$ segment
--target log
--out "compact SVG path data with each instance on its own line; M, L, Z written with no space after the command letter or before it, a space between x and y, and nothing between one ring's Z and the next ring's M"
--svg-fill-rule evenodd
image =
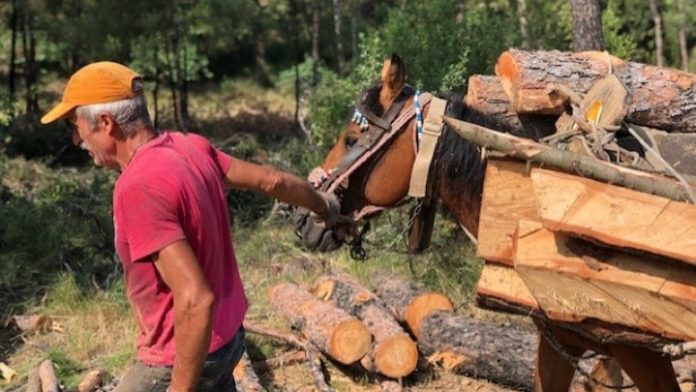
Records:
M59 381L56 374L54 365L51 360L44 360L39 366L38 371L41 383L42 392L59 392L60 388Z
M642 127L643 132L645 132L653 146L656 146L661 156L679 173L692 176L696 176L696 134L678 134L665 132L660 130Z
M344 364L352 364L364 356L369 350L371 343L371 335L363 323L359 320L334 306L315 297L305 289L291 283L283 283L272 288L269 292L269 299L292 323L293 327L298 329L320 350L337 361Z
M466 106L477 115L485 116L486 122L490 127L499 131L538 140L542 137L555 133L555 123L557 116L546 116L518 114L514 111L498 77L486 75L472 75L469 79L465 101Z
M484 183L478 235L477 252L478 257L488 261L492 261L512 267L514 262L513 235L516 230L519 219L538 219L538 215L535 196L527 165L523 162L506 159L489 158L487 163Z
M407 376L415 370L418 360L418 351L416 345L401 327L387 308L381 304L375 295L347 274L324 275L317 280L314 291L315 295L325 300L329 300L338 307L362 320L374 338L370 352L363 363L367 370L375 370L388 377L399 378ZM374 369L369 366L374 364Z
M444 295L436 292L430 291L420 286L395 276L391 276L380 280L376 285L377 289L377 294L383 302L396 318L400 322L405 323L416 338L420 338L420 327L424 318L434 311L454 311L452 301Z
M533 141L494 131L474 124L468 123L445 116L443 121L465 139L483 147L488 147L516 158L546 165L558 169L600 181L629 188L679 201L690 200L690 193L696 192L696 188L692 186L687 190L677 182L669 178L624 167L575 153L559 150ZM696 184L696 180L688 176L689 183Z
M418 346L422 353L432 361L439 362L446 368L457 373L484 379L525 390L532 390L534 360L536 353L536 334L516 327L502 327L491 323L452 313L439 311L431 314L423 321Z
M261 392L266 389L262 386L258 377L254 371L249 356L245 350L242 357L233 370L232 375L236 385L236 389L241 392Z
M586 319L594 319L659 335L669 339L696 340L696 270L691 267L667 262L662 259L636 256L613 249L600 247L588 242L544 229L539 222L520 221L516 242L515 270L534 296L549 319L566 322L577 322Z
M256 374L262 374L281 367L295 364L306 360L306 355L305 351L296 350L292 350L275 357L263 360L252 362L251 366Z
M27 381L26 385L25 392L42 392L41 385L41 380L39 376L39 372L38 367L30 369L27 376Z
M0 374L1 378L6 382L9 383L15 380L18 376L17 372L2 362L0 362Z
M79 383L77 387L77 392L93 392L97 390L103 383L106 372L102 369L93 369L86 374Z
M696 210L696 206L634 191L567 174L541 169L532 169L531 177L539 205L540 216L545 227L554 231L560 231L576 236L588 237L616 247L646 251L696 265Z
M527 113L562 114L564 106L562 97L549 93L549 85L554 84L563 85L576 92L583 94L587 92L595 81L613 71L625 86L629 94L627 121L635 124L677 132L696 132L696 75L674 69L623 61L615 57L598 52L587 52L573 53L554 51L541 51L527 52L514 49L503 53L496 64L496 73L500 78L516 112Z

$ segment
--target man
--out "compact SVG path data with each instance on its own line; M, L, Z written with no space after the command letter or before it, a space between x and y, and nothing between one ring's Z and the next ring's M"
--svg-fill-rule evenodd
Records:
M114 189L113 204L116 250L123 264L126 289L140 328L137 344L137 361L123 377L116 392L166 391L235 391L231 371L244 351L243 319L248 306L235 258L224 191L226 186L259 191L286 202L308 208L330 227L338 216L339 205L335 198L315 191L306 181L290 174L236 159L214 148L205 138L192 133L158 132L152 127L143 93L142 79L131 69L113 62L99 62L85 66L72 75L65 88L62 101L41 119L44 124L65 118L72 127L72 142L88 151L97 166L115 168L121 172Z

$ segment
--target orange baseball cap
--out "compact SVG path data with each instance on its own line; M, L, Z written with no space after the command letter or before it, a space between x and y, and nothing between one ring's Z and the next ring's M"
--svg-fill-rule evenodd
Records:
M78 106L91 104L106 103L132 98L143 93L142 83L134 83L142 80L140 76L128 67L114 62L103 61L86 65L73 74L66 85L61 102L41 118L41 123L46 124L64 117L72 110Z

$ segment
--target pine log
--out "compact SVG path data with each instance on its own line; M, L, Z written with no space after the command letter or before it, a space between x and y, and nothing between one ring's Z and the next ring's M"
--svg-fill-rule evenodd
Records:
M236 389L241 392L261 392L266 389L262 386L258 377L254 371L247 352L245 351L242 357L233 370L232 375L236 385Z
M696 176L696 134L678 134L665 132L660 130L643 127L641 129L646 133L653 146L656 146L660 154L674 169L680 173L692 176Z
M362 320L374 338L368 360L363 363L367 370L372 370L369 365L373 364L375 369L380 373L389 377L396 378L404 377L410 374L415 370L418 359L418 353L416 345L401 327L388 309L381 304L375 295L347 274L321 276L317 281L314 291L315 295L325 300L329 300L338 307Z
M297 363L306 361L306 351L292 350L275 357L252 362L251 366L256 374L262 374L281 367L295 364Z
M563 85L576 92L583 94L587 92L595 81L613 71L625 86L629 94L627 121L637 124L677 132L696 132L696 75L674 69L623 61L615 57L598 52L586 52L574 53L554 51L522 51L513 49L505 52L500 56L496 65L496 73L500 78L516 112L527 113L561 114L563 110L563 100L560 96L550 93L549 88L553 83Z
M531 161L600 181L638 190L642 192L658 195L679 201L690 200L690 194L696 191L695 187L686 190L677 181L661 176L619 166L590 157L553 148L533 141L494 131L474 124L468 123L445 116L442 120L463 138L483 147L488 147L516 158ZM693 178L686 178L691 182Z
M103 383L106 372L102 369L95 369L88 372L82 379L79 383L77 387L77 392L93 392L97 390Z
M696 206L634 191L567 174L541 169L532 169L531 176L538 202L540 215L545 227L554 231L561 231L572 235L592 238L616 247L641 250L668 257L696 265Z
M440 362L442 366L457 373L484 379L526 390L532 390L534 360L536 353L536 334L516 327L502 327L495 324L448 312L437 312L431 314L423 321L418 347L432 362Z
M486 75L472 75L469 79L465 101L466 106L476 114L485 116L486 122L489 126L499 131L537 140L543 137L554 133L556 116L547 116L518 114L514 111L498 77Z
M514 259L513 240L513 235L516 230L519 219L537 219L538 215L533 187L529 175L529 169L524 162L493 158L489 158L487 164L484 182L477 246L477 256L488 261L493 261L512 267Z
M269 292L269 299L292 323L293 327L299 329L317 348L337 361L344 364L350 364L362 358L369 350L371 343L371 335L363 323L359 320L334 306L315 297L306 290L294 284L284 283L273 287Z
M532 293L547 316L553 320L575 322L585 319L595 319L618 325L622 325L673 339L696 340L696 269L656 258L634 256L614 249L599 247L588 242L544 229L539 222L520 221L516 242L515 269Z
M56 374L54 365L51 360L44 360L39 366L38 371L41 383L42 392L59 392L60 388L59 381Z
M25 392L42 392L41 384L41 380L39 376L39 372L38 367L30 369L27 376L27 381L26 385Z
M395 276L391 276L380 280L376 285L377 289L377 294L398 321L405 323L416 338L420 338L420 329L422 321L431 313L435 311L454 311L452 301L444 295L436 292L430 291L420 286Z

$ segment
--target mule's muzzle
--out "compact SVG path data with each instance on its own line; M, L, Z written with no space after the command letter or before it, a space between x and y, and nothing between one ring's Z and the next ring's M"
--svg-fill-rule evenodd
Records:
M305 208L297 208L294 215L295 234L300 238L307 249L311 251L328 252L339 248L344 244L348 229L340 224L335 225L329 228L312 214L311 211Z

